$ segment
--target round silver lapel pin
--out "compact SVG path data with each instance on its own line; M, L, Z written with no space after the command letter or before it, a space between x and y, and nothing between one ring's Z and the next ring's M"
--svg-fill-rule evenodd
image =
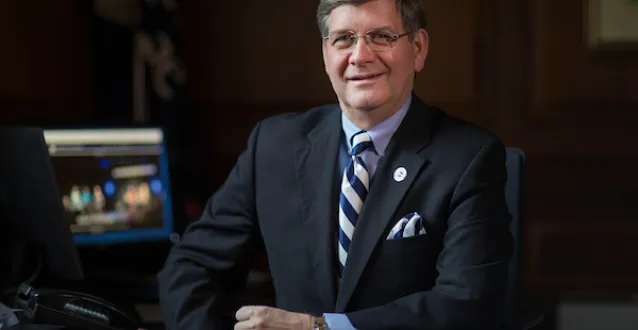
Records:
M407 176L407 170L403 167L398 167L394 172L393 177L396 182L400 182L404 180Z

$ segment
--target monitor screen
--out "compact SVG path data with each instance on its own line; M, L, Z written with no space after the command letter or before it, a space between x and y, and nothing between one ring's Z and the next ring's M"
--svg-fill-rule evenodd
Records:
M163 130L159 128L126 128L110 129L87 128L83 129L46 129L44 135L62 196L62 200L75 241L78 245L93 244L97 245L148 240L168 240L173 230L173 218L167 153Z

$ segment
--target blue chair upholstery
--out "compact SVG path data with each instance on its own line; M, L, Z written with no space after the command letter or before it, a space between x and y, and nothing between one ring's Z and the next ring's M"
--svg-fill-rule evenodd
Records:
M507 147L506 150L506 158L507 180L505 190L506 199L511 216L510 230L515 242L514 253L510 261L509 270L509 283L504 314L504 323L510 326L520 326L522 316L520 311L521 305L521 265L522 231L521 217L522 213L522 192L524 175L525 155L521 149Z

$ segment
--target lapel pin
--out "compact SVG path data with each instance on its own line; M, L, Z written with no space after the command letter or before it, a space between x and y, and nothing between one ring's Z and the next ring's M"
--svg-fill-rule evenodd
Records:
M407 170L403 167L398 167L394 172L393 177L396 182L400 182L404 180L407 176Z

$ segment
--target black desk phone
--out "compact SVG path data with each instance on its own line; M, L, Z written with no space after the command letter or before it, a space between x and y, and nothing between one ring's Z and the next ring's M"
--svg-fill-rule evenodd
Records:
M24 311L25 316L29 318L32 323L39 324L62 325L66 329L99 330L138 330L141 326L141 322L138 317L125 312L115 307L116 305L98 297L76 292L53 289L35 289L23 283L19 288L15 300L16 306Z

